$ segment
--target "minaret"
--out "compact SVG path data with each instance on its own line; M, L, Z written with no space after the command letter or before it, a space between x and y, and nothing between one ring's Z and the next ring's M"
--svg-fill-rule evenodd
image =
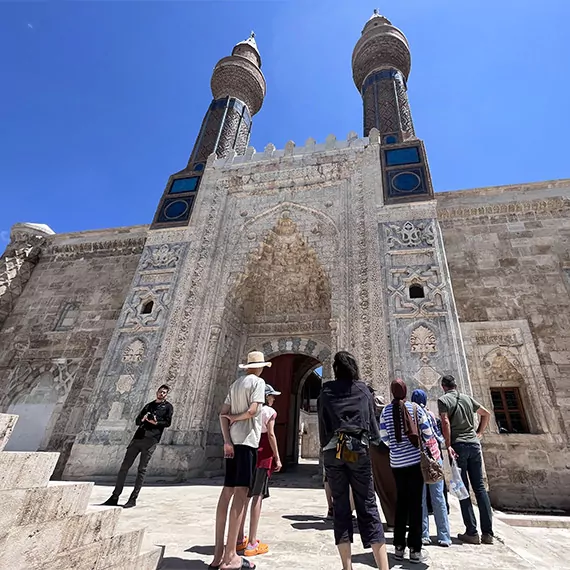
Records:
M373 128L380 132L381 158L384 177L384 199L385 203L417 201L433 198L433 190L423 142L416 137L413 124L407 92L407 82L411 66L411 57L409 44L404 34L375 9L374 13L364 27L361 36L354 49L352 59L353 79L362 96L364 117L364 136L368 136Z
M261 69L261 59L253 31L249 38L236 44L231 55L220 60L214 68L211 81L213 99L204 118L187 166L183 171L171 176L154 218L152 228L158 228L187 225L208 157L214 152L218 158L226 157L233 149L239 155L244 154L248 146L252 123L252 118L261 108L266 92L266 82Z

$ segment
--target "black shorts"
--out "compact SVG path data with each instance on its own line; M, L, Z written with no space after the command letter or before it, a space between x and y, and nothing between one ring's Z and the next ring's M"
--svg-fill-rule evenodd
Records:
M242 487L251 488L253 484L257 460L257 449L243 445L234 445L234 457L230 459L225 460L225 474L224 487Z
M255 472L255 476L253 484L249 492L248 496L250 497L260 496L264 499L270 497L268 487L269 480L268 469L264 468L257 468Z

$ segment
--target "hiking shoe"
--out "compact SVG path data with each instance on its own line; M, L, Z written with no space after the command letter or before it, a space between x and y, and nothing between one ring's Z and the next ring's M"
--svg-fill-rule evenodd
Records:
M400 548L396 546L395 549L394 554L394 558L397 560L403 560L405 552L405 548Z
M491 545L494 543L494 536L492 535L486 534L482 534L481 539L481 543Z
M431 545L432 543L430 537L423 537L422 540L422 544L425 545Z
M413 563L422 563L426 561L427 560L427 556L426 551L422 550L418 552L416 551L410 550L410 562Z
M136 499L132 498L129 498L129 499L126 504L122 507L126 509L136 507Z
M115 495L110 495L112 496L103 503L102 502L102 506L118 506L118 501L119 497Z
M458 534L458 539L463 542L469 544L474 544L478 545L482 542L481 541L479 534L472 535L464 534Z

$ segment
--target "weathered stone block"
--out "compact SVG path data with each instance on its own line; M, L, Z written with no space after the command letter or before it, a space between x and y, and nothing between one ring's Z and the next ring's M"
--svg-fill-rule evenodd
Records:
M58 460L59 453L19 452L0 452L0 490L9 489L22 489L34 487L44 487L46 486Z
M32 525L60 519L75 515L83 514L88 504L93 485L89 483L50 482L46 488L15 489L0 491L0 503L2 507L2 516L0 516L0 537L6 534L11 527Z

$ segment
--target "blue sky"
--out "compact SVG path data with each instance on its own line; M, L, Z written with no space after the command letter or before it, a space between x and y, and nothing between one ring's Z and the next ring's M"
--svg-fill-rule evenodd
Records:
M251 144L260 150L270 141L281 149L290 138L300 145L310 136L322 142L330 132L343 139L351 129L362 133L362 106L351 76L351 51L376 3L365 0L153 1L115 1L48 0L41 2L0 2L0 82L0 240L5 241L11 224L21 221L46 223L59 232L150 223L169 174L185 166L202 119L210 101L209 77L217 60L230 53L232 46L255 30L268 87L265 104L254 120ZM563 0L381 0L380 10L405 32L413 49L409 91L416 132L426 143L435 186L438 191L570 177L568 147L570 86L568 28L570 2Z

